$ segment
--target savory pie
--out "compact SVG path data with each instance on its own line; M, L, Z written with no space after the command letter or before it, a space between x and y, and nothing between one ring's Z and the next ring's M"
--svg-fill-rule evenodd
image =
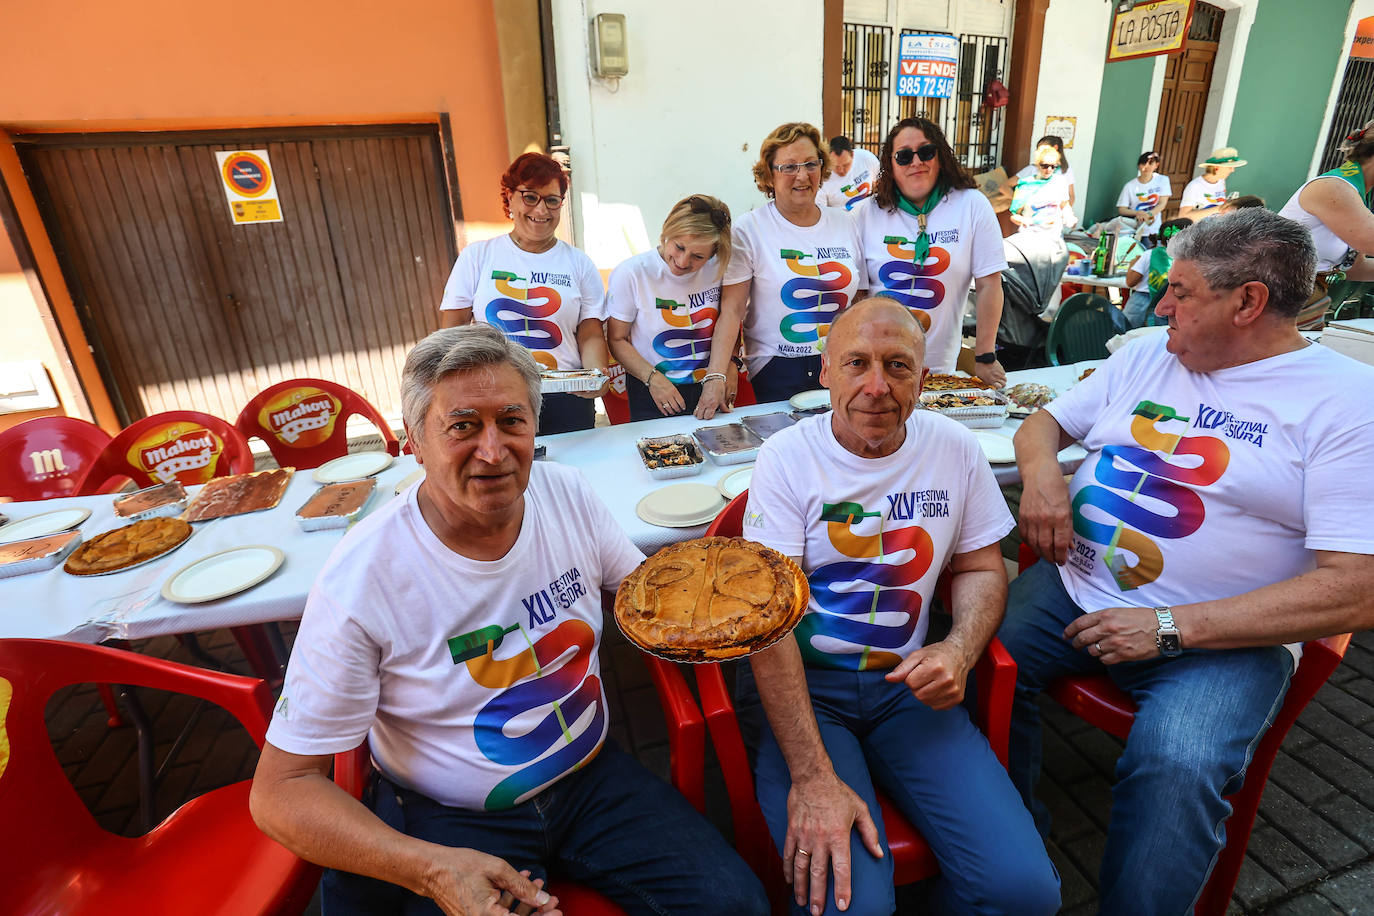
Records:
M804 572L787 557L759 544L737 538L706 537L668 546L643 562L622 584L614 600L617 623L630 641L646 651L671 660L693 662L714 661L747 655L773 644L799 622L809 603L809 589Z
M76 550L67 560L64 569L74 575L96 575L118 571L164 554L183 543L192 533L191 525L179 518L159 517L140 521L97 535Z

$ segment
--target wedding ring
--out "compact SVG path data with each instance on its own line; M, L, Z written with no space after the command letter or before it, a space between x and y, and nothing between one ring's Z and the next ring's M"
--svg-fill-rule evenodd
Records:
M799 848L796 850L796 854L800 855L804 855L809 857L811 855L809 851Z
M1101 648L1100 642L1096 642L1094 645L1096 649L1099 656L1103 655L1103 651Z

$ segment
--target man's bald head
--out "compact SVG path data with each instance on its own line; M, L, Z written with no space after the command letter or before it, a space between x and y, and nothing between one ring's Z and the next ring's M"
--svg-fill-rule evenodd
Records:
M883 296L871 296L856 303L841 312L830 326L823 355L828 355L836 345L846 340L848 334L861 333L865 326L876 321L890 321L895 323L898 329L911 335L912 344L919 365L924 360L925 348L925 332L923 327L908 308L894 300Z

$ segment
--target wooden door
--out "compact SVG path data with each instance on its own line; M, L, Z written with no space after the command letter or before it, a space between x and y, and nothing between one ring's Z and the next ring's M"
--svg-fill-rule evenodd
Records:
M318 377L345 383L389 414L400 414L399 378L406 350L436 326L435 311L455 255L453 217L436 128L432 125L199 134L67 135L21 142L21 156L112 396L125 423L165 410L193 407L233 421L248 399L270 384L293 377ZM232 225L214 150L267 149L285 220L278 223Z
M1198 147L1211 78L1218 46L1218 42L1189 40L1181 54L1168 55L1153 149L1161 155L1159 173L1169 176L1173 193L1165 214L1167 219L1176 215L1183 189L1190 180L1198 175L1197 164L1200 160Z

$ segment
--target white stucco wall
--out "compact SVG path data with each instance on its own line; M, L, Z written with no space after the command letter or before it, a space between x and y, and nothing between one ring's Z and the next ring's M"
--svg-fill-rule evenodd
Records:
M1040 71L1031 143L1043 135L1047 116L1076 117L1076 133L1072 149L1065 150L1075 175L1076 209L1081 220L1091 171L1092 151L1098 117L1099 98L1112 10L1112 4L1079 0L1051 0L1046 15ZM1013 169L1028 163L1033 149L1009 151Z
M577 242L603 270L656 243L663 219L673 203L691 193L710 193L723 199L737 216L765 202L750 174L760 142L775 126L788 121L821 122L823 0L794 0L786 9L735 0L696 0L691 5L651 0L556 0L553 7L561 123L573 166L573 211ZM588 59L589 23L598 12L624 13L629 43L629 73L616 87L594 78Z

